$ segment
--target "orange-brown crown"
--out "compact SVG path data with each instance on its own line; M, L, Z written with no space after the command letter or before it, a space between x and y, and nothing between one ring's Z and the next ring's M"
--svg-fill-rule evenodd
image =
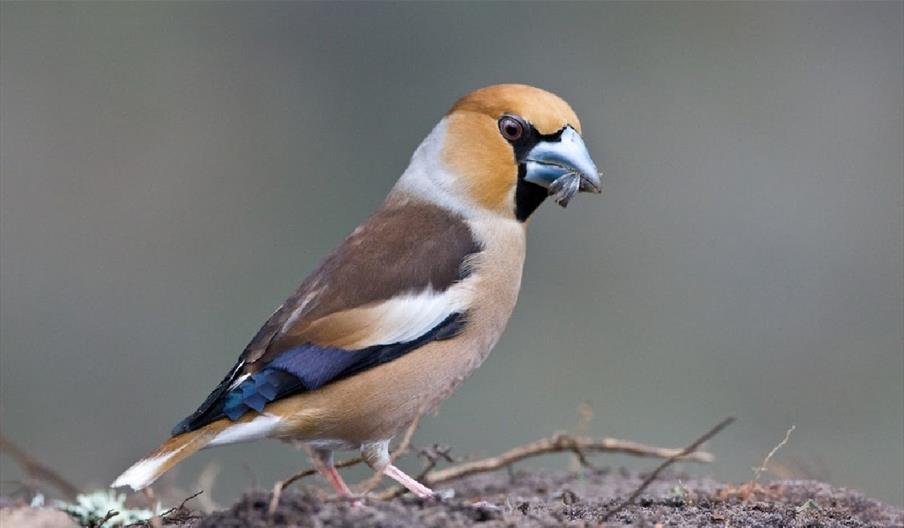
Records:
M500 84L479 89L459 99L449 111L449 115L461 112L472 112L484 115L496 120L504 114L514 114L520 116L535 126L541 134L551 134L569 124L581 133L580 121L568 103L553 93L527 85L517 84Z

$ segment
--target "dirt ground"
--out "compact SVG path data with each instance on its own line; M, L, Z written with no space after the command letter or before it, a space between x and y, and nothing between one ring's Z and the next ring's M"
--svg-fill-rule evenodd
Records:
M454 498L424 500L406 496L388 501L365 499L356 504L333 497L321 488L308 484L285 492L274 515L268 512L271 495L265 491L249 491L229 509L206 514L191 509L191 503L163 517L162 525L170 528L307 527L517 527L601 526L622 527L740 527L813 528L904 527L904 510L866 498L859 492L838 488L817 481L773 481L760 486L755 493L740 497L737 487L707 479L689 478L676 473L662 475L630 506L621 510L604 523L604 516L640 485L643 475L623 471L587 470L579 473L498 472L469 477L439 490L447 493L454 490ZM74 527L75 523L59 510L27 508L0 500L0 527ZM155 524L143 523L135 526L151 526Z
M474 476L453 484L455 495L453 499L427 500L405 497L386 502L367 500L356 506L347 501L333 499L317 488L303 487L285 492L275 513L268 515L269 493L262 491L249 492L229 509L204 515L185 510L176 512L167 519L166 526L193 527L263 527L267 526L404 527L416 526L459 527L467 526L506 527L599 526L604 515L641 484L641 475L621 471L587 471L580 473L497 473ZM662 477L637 499L635 504L619 512L607 522L606 526L661 527L904 527L904 510L882 504L855 491L840 489L816 481L775 481L764 484L760 491L744 499L726 493L727 485L708 479L685 478L673 473Z

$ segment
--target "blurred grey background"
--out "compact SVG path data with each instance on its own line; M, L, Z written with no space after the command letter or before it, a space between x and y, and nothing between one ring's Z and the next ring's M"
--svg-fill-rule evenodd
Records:
M583 400L595 409L589 432L666 445L683 446L727 414L740 421L710 444L719 462L688 470L743 481L793 423L798 428L774 461L785 475L822 478L901 506L904 499L904 3L581 3L577 4L3 3L0 7L0 170L0 314L2 431L80 485L104 485L157 442L207 395L266 317L333 246L376 206L406 165L410 153L456 98L482 85L520 81L549 89L569 100L582 118L588 145L606 172L603 197L582 196L566 211L547 204L532 222L521 304L490 360L417 432L416 443L446 442L459 454L491 454L576 424ZM213 496L224 502L256 480L264 487L307 463L301 453L276 441L206 451L179 468L175 483L190 489L204 466L221 465ZM598 463L646 468L654 463L606 456ZM3 457L2 480L16 480L19 469ZM564 467L564 459L536 460L539 467Z

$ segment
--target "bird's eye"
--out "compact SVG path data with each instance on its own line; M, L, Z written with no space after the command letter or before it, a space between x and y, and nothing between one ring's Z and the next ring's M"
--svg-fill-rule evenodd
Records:
M524 124L517 118L510 116L504 116L498 120L498 124L500 132L505 139L509 141L516 141L521 138L524 132Z

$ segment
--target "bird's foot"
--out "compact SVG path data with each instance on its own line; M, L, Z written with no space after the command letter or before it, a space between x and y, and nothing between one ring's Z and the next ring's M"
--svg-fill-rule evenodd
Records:
M384 474L395 480L404 487L416 496L420 498L427 498L435 496L434 491L427 487L408 475L392 464L388 464L384 470Z

